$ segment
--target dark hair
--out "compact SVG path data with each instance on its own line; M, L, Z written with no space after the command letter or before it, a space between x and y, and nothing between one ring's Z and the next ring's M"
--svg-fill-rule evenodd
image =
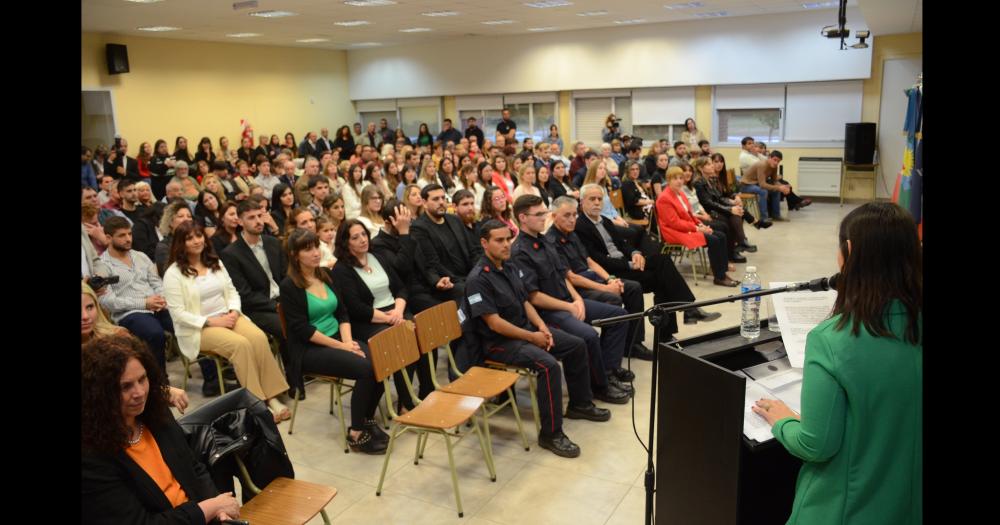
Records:
M697 142L698 146L700 147L711 143L707 140L703 139Z
M484 219L490 218L494 218L498 215L493 206L492 201L493 194L498 192L503 193L503 190L497 186L491 185L486 188L481 202L480 213L480 217ZM505 205L504 210L500 212L500 216L504 217L504 219L511 220L511 209L509 203L505 200Z
M439 184L434 183L430 183L426 185L421 190L421 195L422 199L427 200L430 192L439 190L444 191L444 188Z
M530 194L522 195L515 200L513 207L513 212L515 217L520 223L520 215L532 207L544 204L544 201L538 196Z
M775 157L782 161L783 157L782 153L778 150L772 150L769 155L769 157Z
M754 138L749 136L745 136L745 137L741 139L741 146L744 146L749 143L754 143L755 139Z
M681 141L677 141L673 143L673 148L676 150L677 147L681 145L685 145L685 142Z
M228 171L228 166L224 160L214 160L210 165L211 171Z
M262 164L266 163L270 164L270 161L267 156L266 156L262 154L258 154L255 158L254 160L254 164L259 168Z
M212 218L213 222L217 222L218 218L221 216L219 212L221 209L223 201L218 198L215 194L207 190L199 191L199 194L196 200L196 204L194 214L201 217L205 217L207 216ZM206 195L210 195L216 198L218 205L217 209L214 211L208 209L204 204L204 199Z
M204 145L208 144L208 152L211 153L212 151L212 143L209 137L205 136L199 141L198 150L202 150Z
M260 202L263 198L256 200L252 198L248 198L236 204L237 212L238 216L242 217L245 213L260 210Z
M176 263L182 275L197 277L197 270L190 266L186 249L186 241L191 236L201 236L205 238L204 247L200 256L201 263L205 266L214 271L220 270L219 258L204 231L204 227L193 221L185 221L178 225L173 231L169 257L166 267Z
M695 124L695 128L697 129L696 123L695 123L694 119L689 117L689 118L686 119L684 123L685 131L687 128L687 124L689 121L694 124Z
M453 121L449 118L445 118L444 120L443 118L443 122L448 122L450 125L452 122Z
M126 229L131 230L132 226L128 219L118 216L112 216L107 219L103 225L103 229L105 234L113 236L117 230Z
M115 334L95 338L81 346L81 396L82 450L112 455L120 451L128 444L128 432L121 409L122 396L120 382L128 362L134 358L144 367L148 380L148 395L142 414L137 417L150 427L159 427L173 418L169 408L166 390L166 377L143 341L129 334Z
M153 151L154 156L158 154L157 153L161 144L166 145L166 141L162 139L157 139L154 144Z
M353 267L363 267L358 260L349 250L350 230L355 226L361 226L364 234L370 242L370 235L365 225L360 221L356 219L345 219L340 225L337 232L334 243L334 255L338 260L338 262L344 262Z
M331 207L335 202L339 200L343 200L342 194L334 192L330 194L325 198L321 204L321 207L325 210Z
M274 186L272 193L271 210L277 210L277 213L284 215L284 210L281 201L281 197L286 190L291 190L290 186L284 183L279 183ZM294 191L292 191L293 199L292 209L295 207L295 199Z
M297 256L299 252L308 249L319 248L320 244L320 240L316 234L308 230L295 228L291 231L285 243L286 252L288 264L287 274L296 286L303 289L307 287L304 274L302 272L299 261ZM328 273L321 267L317 266L313 276L326 284L332 284L332 279Z
M625 149L626 154L630 153L639 152L641 153L642 149L641 145L630 143L631 144L627 147Z
M120 194L124 190L135 185L137 183L133 179L127 178L118 179L117 188Z
M298 216L304 213L308 213L311 215L315 216L309 208L305 207L295 207L288 215L286 222L286 229L289 233L297 229L297 220Z
M456 205L464 199L469 198L475 199L475 195L470 190L466 189L462 189L455 192L452 197L452 202L456 204Z
M922 339L920 316L922 309L922 251L915 222L907 211L890 202L870 202L850 212L841 223L839 231L840 250L844 260L844 265L837 283L837 296L832 315L842 315L836 326L838 330L851 323L851 334L858 337L861 324L872 336L896 338L886 323L886 315L892 301L899 300L908 314L904 340L911 344L919 344ZM850 254L847 245L848 239L851 243Z
M479 226L479 231L480 239L489 241L491 238L491 232L497 229L503 228L511 231L508 225L501 221L496 219L489 219Z
M330 183L329 178L323 175L316 175L318 176L311 177L308 183L308 189L314 189L318 184L323 183L327 184L329 187Z
M721 170L718 170L717 176L718 180L718 188L724 195L730 193L730 184L727 166L726 165L725 157L719 153L714 153L709 157L713 162L717 160L722 162L723 166Z
M380 212L380 216L387 225L392 225L392 220L396 215L396 207L402 204L399 200L392 196L387 202L385 202Z

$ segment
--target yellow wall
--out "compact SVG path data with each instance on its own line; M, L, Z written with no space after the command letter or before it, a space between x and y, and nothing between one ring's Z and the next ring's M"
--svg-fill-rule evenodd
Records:
M459 113L457 109L456 98L455 96L443 96L442 116L442 120L449 117L452 121L454 127L460 130L463 128L463 124L460 122Z
M262 133L283 135L290 130L299 142L307 130L317 131L324 126L330 128L332 137L337 125L355 120L354 108L348 97L346 52L337 51L149 38L83 32L81 42L81 88L111 88L119 132L130 141L130 154L135 155L140 142L166 139L172 152L175 136L187 136L192 154L199 139L208 135L216 149L219 136L228 136L232 147L238 147L241 117L249 120L258 136ZM105 43L127 44L131 73L107 75Z
M571 129L570 107L572 102L571 91L560 91L558 94L558 111L559 119L558 123L560 136L563 141L563 146L562 155L568 157L572 154L572 144L575 140L575 130Z
M863 82L863 98L862 121L867 122L878 122L879 117L883 70L883 63L886 59L918 57L922 56L922 33L911 33L907 34L892 35L874 38L872 46L871 77Z

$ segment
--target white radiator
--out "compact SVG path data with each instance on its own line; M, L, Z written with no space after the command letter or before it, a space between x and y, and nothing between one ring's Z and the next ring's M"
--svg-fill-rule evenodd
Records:
M842 158L836 157L800 157L798 167L798 186L795 190L797 194L804 196L818 196L839 197L840 191Z

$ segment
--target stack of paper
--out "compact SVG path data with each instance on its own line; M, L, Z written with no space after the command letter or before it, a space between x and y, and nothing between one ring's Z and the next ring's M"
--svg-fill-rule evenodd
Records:
M823 292L816 292L806 291L779 293L771 296L775 313L779 323L783 343L790 362L793 367L801 369L804 363L806 337L810 331L823 321L829 317L836 299L836 291L830 290ZM770 288L781 288L795 283L777 282L770 282Z

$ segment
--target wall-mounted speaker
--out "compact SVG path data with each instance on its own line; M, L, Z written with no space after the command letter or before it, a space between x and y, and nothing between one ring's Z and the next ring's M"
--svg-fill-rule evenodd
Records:
M119 44L106 44L106 51L107 63L109 75L119 74L130 72L126 46Z
M845 136L845 162L848 164L872 164L874 155L876 140L876 123L846 123Z

